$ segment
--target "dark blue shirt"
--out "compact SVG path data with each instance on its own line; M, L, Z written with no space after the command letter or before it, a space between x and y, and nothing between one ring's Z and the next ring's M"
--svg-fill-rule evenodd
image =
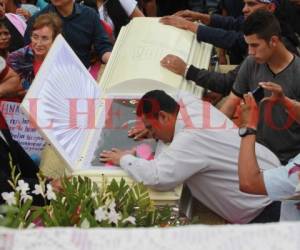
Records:
M233 64L239 64L247 54L247 45L244 39L244 36L242 30L242 26L244 22L244 17L235 18L227 16L213 15L212 14L210 26L205 26L199 25L197 32L197 40L205 42L210 43L217 47L229 50L229 53L234 55L237 59Z
M88 7L74 3L73 13L70 16L66 17L61 16L54 6L50 4L42 10L33 16L28 20L28 25L26 30L24 39L26 44L30 44L30 37L31 33L32 25L36 17L42 14L50 12L54 12L60 16L63 22L62 34L84 65L88 68L90 65L92 46L93 46L97 54L101 58L104 53L112 50L112 46L106 33L99 19L97 12Z

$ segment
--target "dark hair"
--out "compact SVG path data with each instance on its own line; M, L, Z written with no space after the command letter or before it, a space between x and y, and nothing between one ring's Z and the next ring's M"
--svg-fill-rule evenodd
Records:
M9 50L9 47L11 43L11 38L10 40L7 48L0 49L0 56L1 56L5 59L7 58ZM10 37L11 35L11 34L9 30L6 25L6 24L4 20L0 20L0 28L8 30Z
M270 41L271 37L274 36L281 38L281 28L279 22L275 16L270 12L265 10L258 10L248 16L244 23L243 27L244 35L247 36L255 34L260 38L266 40L266 41Z
M77 3L82 4L91 8L97 12L98 15L98 11L97 2L96 0L76 0Z
M0 27L3 28L7 29L8 31L8 28L7 28L5 20L0 19Z
M53 41L60 32L61 34L62 26L62 22L60 18L57 14L53 13L47 13L45 14L39 15L35 20L32 27L32 32L35 30L42 28L46 26L51 28L53 32Z
M137 106L137 116L141 117L143 115L150 117L157 118L160 111L165 111L165 112L174 114L178 112L180 107L178 103L170 96L163 91L161 90L154 90L146 93L140 100Z

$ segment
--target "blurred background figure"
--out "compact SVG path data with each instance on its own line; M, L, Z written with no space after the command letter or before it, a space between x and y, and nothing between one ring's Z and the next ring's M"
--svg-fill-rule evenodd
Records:
M11 40L11 35L3 20L0 20L0 56L5 59L7 58L10 44Z
M9 48L9 52L11 52L16 50L24 46L24 43L23 38L26 28L26 24L23 19L19 16L13 13L8 13L6 10L6 4L7 0L0 0L0 19L9 31L11 36L11 42Z
M128 24L131 19L135 17L140 17L144 16L143 12L140 9L136 0L85 0L81 1L78 1L94 9L98 12L103 25L108 34L110 35L113 41L116 39L122 27Z
M9 13L13 13L18 15L26 21L27 20L34 14L40 10L41 9L36 6L36 0L5 0L6 2L6 12Z

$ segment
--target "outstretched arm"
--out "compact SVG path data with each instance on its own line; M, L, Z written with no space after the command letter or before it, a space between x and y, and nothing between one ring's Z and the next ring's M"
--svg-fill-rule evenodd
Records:
M257 161L255 149L256 135L252 133L251 135L247 135L241 138L240 153L239 152L238 169L240 190L247 193L265 195L267 194L262 172L261 172ZM256 128L258 121L258 108L252 94L247 94L243 96L245 102L241 104L242 116L242 123L241 127L251 128L256 130Z

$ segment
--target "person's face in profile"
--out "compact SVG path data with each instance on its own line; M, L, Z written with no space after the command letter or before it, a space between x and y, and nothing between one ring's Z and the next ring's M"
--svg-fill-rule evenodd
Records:
M257 10L262 9L272 12L274 12L276 7L275 6L274 4L270 3L262 3L258 1L254 0L244 0L244 7L242 11L244 15L245 19L246 18Z
M144 124L146 129L148 129L153 138L159 140L163 141L164 143L168 143L172 142L174 134L175 129L176 117L172 114L162 111L160 111L157 118L153 117L148 117L144 115L142 116L142 120Z
M245 36L245 40L248 45L248 54L254 58L256 62L260 64L267 63L273 54L276 47L278 41L278 37L273 36L270 41L267 41L261 38L259 38L256 34L252 34L254 35Z

